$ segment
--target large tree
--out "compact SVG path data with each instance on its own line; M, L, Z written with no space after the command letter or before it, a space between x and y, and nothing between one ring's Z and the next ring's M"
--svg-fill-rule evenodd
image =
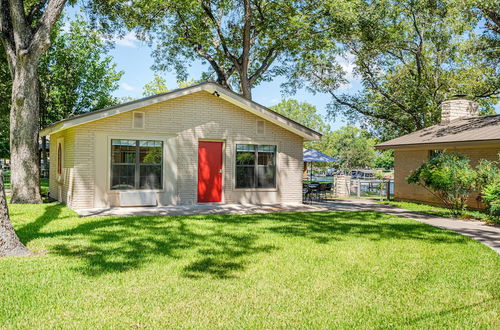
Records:
M52 32L52 46L41 59L39 64L40 88L40 127L43 128L52 123L71 116L110 106L117 103L116 98L112 96L112 92L118 88L118 82L124 73L117 70L112 58L108 53L110 46L97 31L91 28L87 22L78 17L69 23L59 23ZM46 148L42 147L42 163L47 165ZM42 145L46 146L46 139L42 136Z
M313 105L307 102L301 102L297 100L293 99L284 99L279 103L270 107L270 109L291 119L314 130L323 134L330 130L330 126L326 124L323 117L317 112L317 108Z
M153 79L145 84L143 87L143 96L148 97L146 96L151 96L156 95L162 93L168 92L169 90L167 86L166 79L161 76L157 74L154 74Z
M38 1L0 0L0 38L6 53L12 80L12 88L10 118L10 139L12 203L40 203L38 155L39 101L38 69L39 61L50 45L50 35L64 7L66 0L42 0Z
M330 132L330 126L325 121L323 117L317 112L317 108L312 104L305 102L300 102L294 99L284 99L279 103L270 107L270 109L289 118L322 134L326 134ZM304 142L304 148L315 148L321 151L325 151L323 149L324 145L317 141L311 142Z
M376 156L375 149L374 150L375 140L367 131L354 126L344 126L337 130L326 134L320 142L320 149L327 154L336 157L339 168L348 171L357 168L371 168L374 164Z
M287 0L266 1L262 0L160 0L115 1L110 0L91 3L89 9L101 19L102 26L135 29L140 37L154 42L155 46L153 53L156 69L163 70L176 69L180 81L187 79L187 69L193 60L201 60L209 65L209 70L203 73L203 79L214 79L222 86L236 90L245 97L251 99L251 90L259 81L266 80L283 73L288 61L292 61L300 54L324 47L335 47L334 42L322 41L327 33L316 18L321 12L315 2L304 0L291 1Z
M440 119L440 103L454 94L466 94L481 103L483 112L491 112L500 90L500 58L493 56L487 59L484 52L477 47L481 41L475 29L479 23L479 17L454 5L452 1L416 0L395 1L391 0L357 1L359 15L353 15L348 38L338 40L347 57L352 58L355 76L361 80L363 88L359 93L340 93L339 88L345 80L345 74L333 55L318 57L298 69L299 77L307 79L314 90L331 93L333 101L329 109L330 114L342 113L354 121L371 128L380 137L384 139L408 133L438 123ZM327 8L332 4L325 1Z
M50 45L50 34L64 7L66 0L43 0L33 1L11 0L0 0L0 39L7 57L9 69L12 79L10 122L11 187L12 192L11 203L40 203L41 199L39 186L38 147L39 104L38 67L40 59ZM0 256L9 255L25 255L31 253L24 246L16 235L10 222L3 184L3 176L0 175Z

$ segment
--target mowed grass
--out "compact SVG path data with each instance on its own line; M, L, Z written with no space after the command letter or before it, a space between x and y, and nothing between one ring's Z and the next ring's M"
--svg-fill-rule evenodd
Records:
M450 209L443 207L435 206L427 204L411 202L397 201L376 201L379 203L396 207L412 211L433 215L450 218L455 218L455 216ZM498 223L497 219L492 219L487 213L475 210L464 210L460 218L467 219L475 219L485 221L491 223Z
M42 254L32 257L0 259L0 328L128 328L133 327L176 328L393 328L407 327L422 328L500 328L500 257L486 246L452 232L428 226L414 221L373 212L336 212L160 217L117 217L81 218L64 206L55 203L40 205L10 205L11 216L19 235L29 248Z

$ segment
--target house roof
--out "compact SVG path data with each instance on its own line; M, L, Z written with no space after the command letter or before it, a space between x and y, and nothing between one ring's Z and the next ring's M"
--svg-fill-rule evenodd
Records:
M457 143L462 144L469 144L500 143L500 115L492 115L490 116L485 116L466 118L462 118L456 119L445 125L441 124L436 125L405 135L376 145L376 149L395 149L409 147L416 147L426 145L437 145L442 144L444 145Z
M185 88L178 89L148 97L121 104L95 111L71 117L54 123L40 131L41 136L50 135L69 128L137 109L161 102L202 91L212 94L215 97L219 97L237 106L254 114L302 137L306 140L320 140L321 134L284 116L265 107L255 102L248 100L237 94L213 82L205 82Z

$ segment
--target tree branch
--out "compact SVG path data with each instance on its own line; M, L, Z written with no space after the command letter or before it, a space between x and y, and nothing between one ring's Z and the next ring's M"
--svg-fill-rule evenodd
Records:
M239 65L237 58L230 52L227 46L226 40L222 32L220 25L220 21L216 19L214 15L210 6L210 0L205 0L204 2L203 0L201 5L203 9L213 24L216 30L217 34L222 46L224 52L227 57L231 59L231 61L236 64L234 65Z
M0 39L5 49L7 55L9 70L13 77L15 69L16 64L15 47L15 43L13 33L13 28L12 23L10 17L10 12L8 0L0 0Z
M398 121L391 116L390 115L386 115L376 114L375 113L363 110L363 109L355 104L346 101L338 97L333 91L329 91L329 92L337 103L348 107L364 115L378 119L382 120L386 120L390 122L399 127L401 126L401 122ZM409 131L411 131L411 128L404 125L405 128Z
M49 48L50 44L50 32L57 21L64 7L66 0L49 0L47 7L44 12L41 18L35 33L31 42L30 48L34 51L35 56L38 57L45 51Z
M44 8L48 0L41 0L32 5L29 11L27 18L28 24L30 25L32 24L34 20L36 15Z
M10 0L6 2L9 4L10 20L12 25L13 43L15 46L15 50L16 54L23 54L28 52L29 42L31 38L32 32L30 27L27 23L26 18L24 12L24 5L22 0Z
M253 85L256 80L261 75L267 70L274 61L276 59L277 55L275 52L274 48L271 48L262 62L260 67L253 73L249 79L251 85Z
M202 45L194 40L191 36L189 31L189 27L180 11L177 10L176 13L184 28L184 35L189 44L191 45L196 53L203 58L208 61L211 66L217 75L217 82L226 88L231 89L228 82L229 76L235 71L235 66L233 65L230 70L226 71L222 68L212 56L204 51Z

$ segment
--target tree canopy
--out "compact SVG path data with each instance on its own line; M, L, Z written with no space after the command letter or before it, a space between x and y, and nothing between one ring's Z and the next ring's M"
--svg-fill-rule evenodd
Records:
M108 53L109 46L98 33L94 30L83 19L77 19L65 25L59 22L51 33L52 46L42 57L38 66L40 93L40 127L44 127L54 122L70 116L106 107L114 104L118 101L112 96L112 92L118 88L118 82L124 72L117 71L112 58ZM0 157L9 158L9 117L10 107L12 82L4 52L0 56L0 119L2 123L0 131Z
M166 79L157 74L155 74L152 80L147 83L143 86L143 93L142 93L145 97L167 92L169 90L167 86Z
M109 0L90 3L88 7L94 18L99 18L102 27L106 30L134 29L142 39L154 42L153 56L156 62L155 68L161 70L176 70L179 81L186 80L188 65L197 59L209 64L209 69L202 73L202 80L213 79L223 86L237 91L251 100L251 89L261 81L268 80L284 72L288 65L287 61L292 61L301 54L325 47L334 48L336 43L324 38L327 32L316 18L322 14L314 1L301 0L297 1L279 0L275 1L249 0L180 0L176 1L162 0L139 0L131 2Z
M337 90L346 80L346 73L339 64L335 53L317 56L294 68L295 77L309 81L309 87L314 90L331 94L333 100L328 110L331 116L341 113L351 120L369 128L384 140L438 123L440 119L440 103L455 94L465 94L481 103L483 113L490 113L497 102L500 89L500 57L491 55L495 38L487 38L477 30L481 16L470 10L464 10L453 1L441 1L427 0L421 1L407 0L401 1L377 0L373 1L353 1L357 14L350 12L351 23L346 34L340 35L337 41L345 56L352 59L355 77L361 80L363 89L356 93L341 93ZM325 2L325 6L335 8L335 1Z
M284 99L279 103L275 105L270 107L270 109L291 119L320 133L326 133L330 130L330 126L326 124L322 116L317 113L317 108L311 104L306 102L300 102L294 99Z
M105 42L100 34L80 17L66 24L66 28L61 22L52 33L52 46L42 58L39 67L41 94L41 127L73 115L87 112L113 105L118 101L111 94L119 87L118 83L124 73L117 70L112 57L108 54L110 45Z
M344 126L337 130L328 133L323 136L322 140L315 145L316 148L326 154L337 158L336 164L343 170L349 170L357 168L371 168L374 164L376 155L374 150L375 140L367 131L354 126L348 125L349 126Z

